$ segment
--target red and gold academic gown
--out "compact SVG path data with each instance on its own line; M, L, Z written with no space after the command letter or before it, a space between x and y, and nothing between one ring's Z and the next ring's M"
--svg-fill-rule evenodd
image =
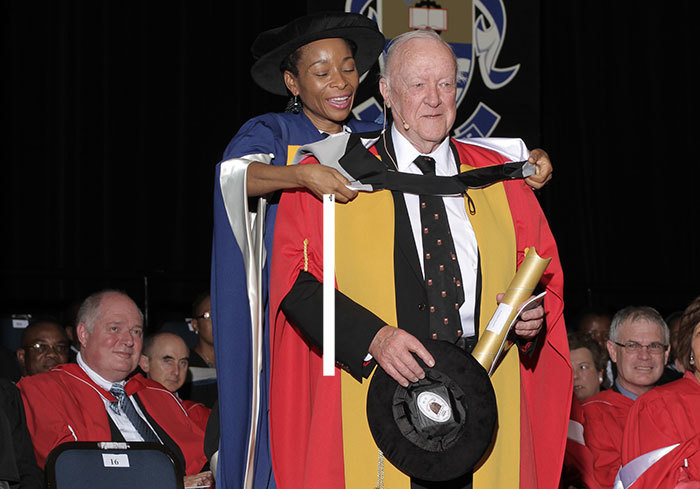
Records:
M695 485L691 485L687 482L688 487L700 487L700 479L700 383L692 372L686 371L682 378L655 388L639 397L630 410L625 428L622 444L622 463L626 464L653 451L679 444L666 455L651 465L634 487L659 489L676 487L679 481L695 481Z
M592 454L595 479L602 488L612 488L614 484L616 475L621 465L621 447L623 434L629 411L635 401L610 389L601 392L585 400L582 404L585 418L584 437L587 446Z
M539 339L535 353L520 360L517 347L510 350L492 378L499 408L498 432L494 448L474 475L474 488L556 488L560 477L566 439L572 378L563 314L563 278L555 242L533 192L521 181L510 181L468 191L477 210L470 218L479 244L482 272L481 332L497 307L496 294L505 291L524 255L525 247L535 246L540 256L553 258L541 282L546 290L546 334ZM379 455L366 421L366 393L369 381L359 382L338 368L334 377L323 377L319 350L311 347L287 321L279 305L303 269L322 281L322 203L305 190L285 192L280 201L273 249L270 306L272 330L270 421L273 468L278 489L359 488L377 487ZM336 204L336 288L392 326L396 323L393 257L394 223L393 197L389 190L361 194L349 204ZM489 150L455 141L463 171L504 162L505 158ZM409 478L386 461L379 472L387 489L409 488Z
M38 464L43 467L50 451L61 443L71 441L112 441L108 416L103 399L113 402L117 399L93 382L84 370L78 364L61 364L47 372L25 377L18 383L26 413L27 424L32 440ZM158 383L136 374L125 383L126 395L136 395L150 417L175 443L184 457L186 475L199 473L207 461L203 451L204 431L189 416L179 400Z

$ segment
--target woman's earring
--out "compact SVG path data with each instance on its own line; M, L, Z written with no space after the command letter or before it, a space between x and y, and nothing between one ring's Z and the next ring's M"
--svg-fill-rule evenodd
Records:
M302 107L301 101L298 97L298 95L294 95L288 102L288 103L285 110L287 112L291 112L295 114L297 114L301 111Z
M695 364L693 352L691 350L690 355L689 364L692 365L694 365Z

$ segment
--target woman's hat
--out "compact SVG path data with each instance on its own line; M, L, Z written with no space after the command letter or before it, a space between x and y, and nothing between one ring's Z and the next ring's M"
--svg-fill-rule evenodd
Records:
M497 419L497 410L495 394L487 372L472 356L453 344L443 341L428 340L423 343L435 360L434 368L428 367L417 357L418 362L425 371L425 378L405 388L401 386L380 368L376 369L369 388L367 402L367 413L370 430L378 447L392 464L409 476L428 481L445 481L458 478L473 470L491 444Z
M357 69L360 75L369 70L376 61L385 46L385 39L375 22L360 14L339 12L315 13L298 18L285 25L261 33L254 42L250 50L257 60L251 69L251 75L255 82L265 90L278 95L287 95L287 90L282 77L281 65L286 58L300 47L317 40L331 38L341 38L351 41L356 47L354 57Z

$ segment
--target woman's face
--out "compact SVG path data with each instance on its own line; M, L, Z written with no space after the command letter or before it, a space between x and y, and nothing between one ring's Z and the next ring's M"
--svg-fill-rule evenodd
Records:
M694 374L700 381L700 322L694 326L691 342L691 349L695 364Z
M342 128L342 124L349 116L353 103L354 96L359 84L359 77L351 49L345 40L338 38L328 38L309 43L301 48L301 55L297 64L297 76L288 71L284 73L285 82L292 95L297 95L301 98L304 112L318 129L330 133L338 133Z
M573 371L574 393L579 401L581 401L599 392L603 372L596 370L591 351L587 348L580 348L571 350L570 355Z

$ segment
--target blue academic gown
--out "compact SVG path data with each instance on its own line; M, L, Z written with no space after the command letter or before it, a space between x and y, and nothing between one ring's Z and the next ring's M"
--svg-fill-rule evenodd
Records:
M220 163L216 171L214 198L214 222L211 287L211 293L220 416L220 434L217 487L224 489L239 489L244 482L248 439L251 428L252 358L251 316L246 287L243 257L230 227L219 184ZM284 166L287 162L288 147L312 143L321 139L321 134L303 113L298 114L286 113L270 113L252 119L245 123L226 148L222 161L247 155L272 152L275 156L271 163ZM276 199L272 198L267 207L264 240L267 251L262 281L265 321L265 330L263 336L263 369L261 379L260 415L257 420L258 430L255 452L254 488L275 488L269 445L269 336L268 319L269 265L277 206ZM378 130L377 124L353 120L347 124L354 133Z

